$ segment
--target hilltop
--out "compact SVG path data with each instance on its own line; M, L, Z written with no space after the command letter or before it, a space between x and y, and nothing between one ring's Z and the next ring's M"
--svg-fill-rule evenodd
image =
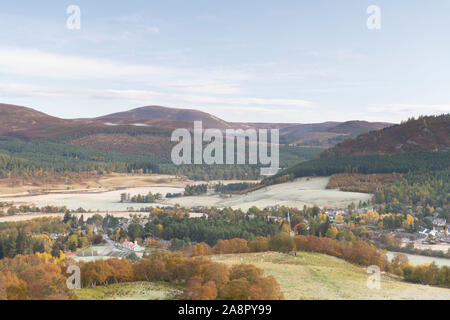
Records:
M343 134L347 134L351 136L357 136L365 133L369 131L374 131L383 129L392 126L392 123L380 122L372 122L356 120L351 120L353 121L348 121L337 125L337 126L330 128L325 131L329 132Z
M146 106L127 111L115 113L96 118L97 120L108 121L111 123L116 123L121 124L120 120L132 120L136 123L137 122L145 124L149 120L153 120L157 119L159 120L182 121L202 121L205 127L218 128L224 128L231 127L229 123L208 113L192 109L185 109L171 108L160 106Z
M54 126L62 126L68 124L70 121L65 120L55 117L50 116L46 114L30 108L15 105L5 104L0 104L0 135L20 135L21 132L48 128Z

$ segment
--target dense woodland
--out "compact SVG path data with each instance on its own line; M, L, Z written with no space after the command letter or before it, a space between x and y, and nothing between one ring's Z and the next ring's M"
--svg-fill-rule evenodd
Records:
M376 203L400 203L408 205L421 206L448 207L450 200L450 181L449 177L450 173L450 169L448 167L446 170L423 172L415 173L411 172L399 178L393 183L385 185L375 191L375 195L374 199Z
M194 242L205 242L211 245L215 245L218 240L223 239L242 238L250 241L258 236L274 235L280 231L280 226L275 223L257 219L253 220L242 220L237 217L235 221L221 217L211 217L207 219L201 218L192 219L187 217L177 217L171 216L165 213L161 213L145 226L145 230L154 236L159 237L165 240L170 240L175 238L180 239L188 239Z
M94 172L100 174L111 172L122 172L129 173L133 172L184 175L193 180L234 179L258 179L260 170L257 166L241 165L243 166L225 165L212 166L208 165L186 165L176 166L163 159L146 155L129 154L91 149L87 147L51 142L44 140L29 142L7 137L0 137L0 178L21 178L25 179L38 178L38 179L71 177L80 178L86 172Z
M150 128L130 126L113 126L104 128L70 128L60 133L58 137L52 137L48 140L40 139L31 141L8 137L0 137L0 178L41 178L69 176L73 173L92 172L97 172L101 174L108 172L129 172L156 173L182 175L194 180L241 179L239 180L259 179L260 169L258 165L184 165L176 166L171 163L169 150L171 146L169 142L166 155L149 155L147 151L143 154L141 149L137 149L136 152L125 152L111 151L106 147L99 149L71 144L71 140L95 134L125 134L130 136L151 135L170 137L170 130L166 128ZM291 164L312 159L318 156L321 149L313 148L299 148L280 146L280 162L282 167L286 167Z
M407 173L411 171L428 171L443 170L450 167L450 158L449 153L444 151L440 152L425 151L415 152L391 155L371 155L351 156L331 158L321 158L312 160L295 165L279 173L274 178L268 178L267 183L276 178L285 175L292 175L293 178L309 176L328 176L339 173L359 173L363 174L384 173Z
M190 196L199 195L207 193L208 187L208 185L206 184L195 184L193 185L187 185L185 188L184 195L186 196Z
M157 170L158 159L153 159L148 156L127 155L125 154L102 151L72 145L55 143L46 141L40 141L26 142L16 139L0 137L0 178L19 176L24 177L30 177L55 174L61 174L65 172L77 172L96 171L101 173L110 171L119 172L131 172L141 170L144 172L152 172Z
M327 189L338 189L344 191L356 192L373 193L380 188L387 184L393 183L399 179L403 174L394 173L382 174L368 174L346 173L332 175L327 185Z

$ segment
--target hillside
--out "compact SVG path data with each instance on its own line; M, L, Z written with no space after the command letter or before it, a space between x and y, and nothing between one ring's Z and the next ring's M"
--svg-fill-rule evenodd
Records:
M324 152L320 157L328 157L375 154L393 154L417 151L425 150L442 151L448 151L450 148L450 114L447 115L422 117L416 120L410 120L399 125L391 126L375 132L370 132L357 137L356 139L349 139Z
M381 122L376 122L360 121L354 120L356 121L348 121L326 130L328 132L343 134L347 134L351 136L357 136L364 133L371 131L378 130L388 127L392 125L391 123Z
M281 129L280 133L285 137L289 137L292 144L299 146L316 146L326 148L331 147L347 138L352 137L375 130L379 130L392 125L391 123L359 121L355 120L356 121L338 122L328 122L312 124L299 124L285 127Z
M303 252L299 252L294 256L272 252L265 253L236 254L212 256L212 260L232 265L240 263L254 264L256 267L264 269L266 275L273 275L278 282L287 300L314 299L322 300L333 299L355 299L359 300L380 299L390 300L395 299L450 299L450 290L442 288L413 284L391 279L386 276L382 275L380 290L370 289L367 286L368 275L365 268L354 265L337 258L322 254Z
M83 300L174 300L182 294L182 289L170 284L162 282L161 283L143 282L135 282L133 283L119 283L106 286L98 286L94 288L87 287L77 291L76 294L78 299Z
M54 117L48 115L30 108L20 106L5 104L0 104L0 135L13 135L15 134L20 135L21 132L32 130L37 130L47 128L54 126L63 126L69 123L69 121Z
M343 173L375 174L376 173L407 173L413 171L432 171L445 170L450 167L450 158L447 151L436 152L430 151L420 151L390 155L383 155L377 154L349 156L331 157L323 157L296 164L280 172L276 175L265 180L266 184L285 182L285 179L278 179L288 175L292 178L314 176L329 176L334 174Z
M283 128L280 132L281 135L285 135L297 137L313 132L325 132L329 129L333 128L340 124L339 122L326 122L322 123L302 124L297 124Z
M441 288L407 283L382 275L380 290L367 288L368 275L365 268L354 265L333 257L317 253L299 252L295 256L272 252L264 253L232 254L210 256L211 260L231 265L243 263L252 264L264 270L264 274L274 276L279 283L286 300L327 300L331 299L348 300L367 300L371 299L390 300L410 299L414 300L435 299L450 299L450 290ZM163 283L157 283L136 282L134 283L122 283L82 289L76 292L79 299L94 300L125 300L129 299L144 300L176 299L181 291L171 285Z
M31 131L38 134L37 129L47 129L51 131L62 126L74 127L79 126L100 127L125 125L139 127L155 127L178 128L184 127L191 128L194 120L202 121L204 127L224 129L229 128L279 129L282 136L298 137L312 133L329 133L353 136L373 130L381 129L392 124L386 123L375 123L364 121L329 122L305 124L295 123L284 123L228 122L208 113L192 109L172 108L160 106L149 106L141 107L122 112L114 113L95 118L71 119L62 119L54 117L27 107L5 104L0 104L1 125L0 134L8 134L15 131Z
M181 109L158 106L146 106L127 111L110 114L97 118L98 119L112 123L121 123L116 120L125 119L131 119L135 122L146 123L146 121L155 119L177 121L202 121L204 127L219 128L223 128L232 127L227 122L212 115L201 111L190 109Z
M176 128L193 128L193 120L202 120L204 128L212 127L224 130L230 128L241 129L280 129L281 136L280 163L283 168L296 163L316 158L322 148L333 145L354 132L355 127L345 123L333 122L310 124L286 123L249 123L227 122L212 115L198 110L169 108L158 106L150 106L133 109L128 111L110 114L99 118L71 119L60 119L29 108L19 106L2 104L0 108L0 136L6 136L20 139L22 141L40 140L59 144L48 145L40 143L36 145L45 149L41 150L34 148L32 152L24 153L13 145L7 140L1 140L0 149L4 148L3 153L15 157L33 161L27 165L34 166L33 172L46 165L44 159L49 159L55 165L53 155L47 154L50 149L58 149L58 164L70 164L70 170L74 169L75 162L73 156L64 152L73 149L76 155L80 150L93 156L85 158L90 162L97 160L96 155L102 154L100 162L105 165L104 152L126 154L120 159L127 159L127 169L132 162L132 167L136 169L149 167L149 163L155 161L170 164L170 151L174 144L170 139L171 132ZM371 123L361 122L357 124L358 130L368 130L373 127ZM133 157L143 164L137 167ZM151 156L147 161L143 161L142 156ZM338 133L326 131L335 128ZM67 145L73 145L80 148L68 148ZM58 166L59 170L64 170L64 166ZM219 168L208 168L210 172Z

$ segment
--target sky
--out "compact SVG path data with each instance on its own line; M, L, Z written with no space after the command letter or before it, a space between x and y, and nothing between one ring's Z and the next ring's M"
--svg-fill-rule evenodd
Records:
M413 116L446 113L450 112L450 1L444 0L370 0L291 0L268 1L262 0L121 1L86 0L22 1L0 0L0 102L26 106L61 118L81 118L98 116L148 105L198 109L210 113L227 121L308 123L315 122L357 120L399 122ZM66 12L72 4L80 9L80 29L68 28L67 23L73 26L73 11ZM370 5L376 5L380 10L379 20L373 20L373 11L367 12ZM379 29L368 28L367 20L379 22Z

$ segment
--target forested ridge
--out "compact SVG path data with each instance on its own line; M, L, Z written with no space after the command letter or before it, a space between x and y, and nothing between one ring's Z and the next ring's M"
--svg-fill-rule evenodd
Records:
M149 172L157 169L156 164L160 161L147 156L128 155L117 153L95 150L83 147L40 140L29 142L7 137L0 137L0 177L3 178L17 175L24 176L32 176L44 171L57 173L67 171L77 172L88 171L104 171L127 172L140 169Z
M282 171L275 176L267 180L269 180L286 175L291 175L295 178L309 176L327 176L339 173L360 173L364 174L383 173L406 173L414 171L427 171L444 170L450 167L450 155L448 151L435 152L431 151L420 151L415 152L391 155L371 155L349 156L330 158L320 158L301 163Z
M400 124L384 128L384 129L363 134L354 139L350 138L323 152L320 157L335 157L347 155L382 154L397 154L407 152L415 152L423 150L444 151L449 150L450 146L450 114L444 114L433 116L421 116L416 119L414 117L404 121Z

